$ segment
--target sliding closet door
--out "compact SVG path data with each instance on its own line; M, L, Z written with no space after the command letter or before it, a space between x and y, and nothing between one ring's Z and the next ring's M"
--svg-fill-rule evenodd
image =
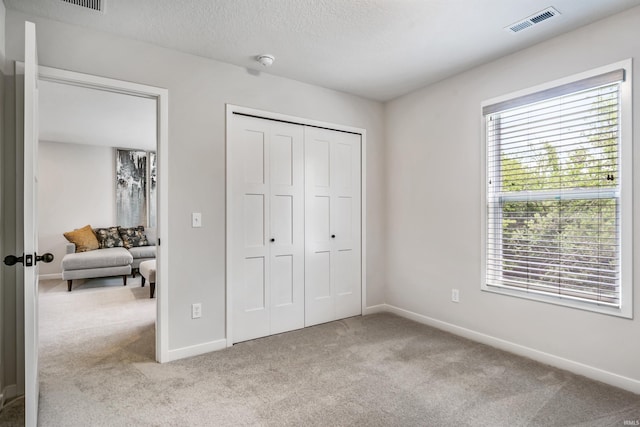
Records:
M361 136L356 134L306 127L305 132L305 304L305 325L307 326L361 314Z
M303 130L302 126L235 115L231 120L229 136L229 173L231 197L230 202L231 214L228 219L230 267L228 271L232 302L232 319L233 341L237 342L304 327L304 267Z

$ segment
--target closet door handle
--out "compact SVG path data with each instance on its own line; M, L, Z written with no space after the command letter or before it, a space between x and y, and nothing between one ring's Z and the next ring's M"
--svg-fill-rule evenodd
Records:
M271 242L275 242L275 238L271 238L270 240Z
M332 233L331 238L335 238L336 236L337 235L333 234Z

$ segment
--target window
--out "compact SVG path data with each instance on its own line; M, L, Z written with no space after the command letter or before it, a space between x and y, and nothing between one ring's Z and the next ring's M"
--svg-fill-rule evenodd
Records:
M483 289L617 315L631 317L631 246L632 242L631 163L631 122L630 60L519 94L484 103L486 163L484 169L485 178L483 255L484 275Z

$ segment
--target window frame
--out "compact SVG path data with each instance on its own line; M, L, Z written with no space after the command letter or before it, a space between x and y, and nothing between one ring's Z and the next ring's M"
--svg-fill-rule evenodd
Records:
M490 293L510 296L631 319L633 314L633 145L632 84L632 58L518 91L483 101L480 107L481 131L482 138L481 159L481 290ZM620 113L619 137L620 219L620 307L613 307L592 302L575 300L562 295L552 296L529 291L491 286L487 284L487 270L489 229L488 206L490 193L488 186L488 137L489 127L486 123L484 110L489 106L525 97L535 98L534 94L549 91L561 86L574 83L621 69L625 70L625 80L620 83L619 99Z

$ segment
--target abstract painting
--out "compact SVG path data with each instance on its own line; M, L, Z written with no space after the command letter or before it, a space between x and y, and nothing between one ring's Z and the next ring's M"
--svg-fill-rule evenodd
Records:
M124 150L116 149L116 217L117 225L124 227L132 227L140 225L148 226L147 185L147 167L148 153L144 151Z
M156 160L157 158L156 153L150 151L149 156L150 167L149 182L149 220L148 227L157 227L156 221L157 203L157 171Z

